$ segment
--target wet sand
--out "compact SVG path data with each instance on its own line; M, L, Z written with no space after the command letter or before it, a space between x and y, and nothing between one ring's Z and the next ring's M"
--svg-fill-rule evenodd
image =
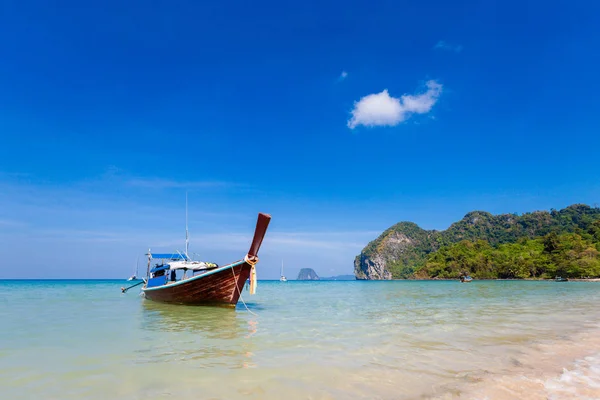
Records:
M452 388L447 388L448 391L440 396L430 397L436 399L491 399L498 400L529 399L533 400L560 399L568 400L575 399L600 399L600 326L595 326L583 332L554 341L536 343L524 349L521 355L513 358L501 368L476 374L468 377L469 382Z

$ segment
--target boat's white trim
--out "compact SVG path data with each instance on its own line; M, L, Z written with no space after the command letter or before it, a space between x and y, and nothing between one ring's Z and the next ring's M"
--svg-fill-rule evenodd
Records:
M198 271L211 269L210 263L205 262L201 261L171 261L169 264L169 270L174 270L185 269L193 271ZM216 264L212 263L212 268L216 268Z
M246 262L242 260L237 262L224 266L216 268L207 272L203 274L194 276L186 279L175 282L149 288L142 288L142 291L148 291L164 289L163 288L176 286L188 283L192 281L197 280L216 273L223 271L227 269L233 268Z

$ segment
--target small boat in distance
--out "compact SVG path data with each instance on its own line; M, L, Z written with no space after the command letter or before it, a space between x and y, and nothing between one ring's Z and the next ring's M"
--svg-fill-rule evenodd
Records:
M143 295L146 299L164 303L194 305L220 305L235 306L240 298L245 282L250 278L249 293L254 294L257 285L255 266L259 260L257 255L271 219L271 215L259 213L252 243L245 257L241 260L222 266L212 263L191 260L188 255L187 208L186 203L186 250L184 254L180 252L172 254L154 254L149 250L147 255L148 259L147 274L142 291ZM161 260L151 268L152 260ZM177 272L183 272L182 276L178 277ZM186 276L188 271L192 272L190 276Z
M559 276L558 275L555 279L556 282L567 282L568 280L568 278L564 278Z
M287 280L283 273L283 261L282 259L281 272L280 281L283 282L287 282Z
M138 271L139 255L136 261L136 267L135 272L132 276L127 279L127 281L131 281L138 280L137 275L138 275Z
M472 277L463 275L461 275L460 278L461 283L468 283L472 281Z

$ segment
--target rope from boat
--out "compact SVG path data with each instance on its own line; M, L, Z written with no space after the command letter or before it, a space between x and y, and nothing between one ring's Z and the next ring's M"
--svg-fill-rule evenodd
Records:
M237 284L237 278L233 269L234 268L233 264L230 268L232 272L234 279L236 289L239 295L239 297L247 311L251 313L252 315L257 316L259 316L258 315L250 310L246 304L244 300L240 290ZM253 264L248 263L253 266L251 267L254 268L254 264L258 263L258 259L255 260L257 261ZM249 262L245 260L249 257L246 256L244 261Z
M257 284L256 273L255 265L257 264L259 260L257 256L250 256L247 254L244 259L245 262L251 266L250 277L250 281L249 294L254 295L256 291Z
M245 262L253 267L259 262L259 260L258 256L251 256L247 254L244 258L244 260Z

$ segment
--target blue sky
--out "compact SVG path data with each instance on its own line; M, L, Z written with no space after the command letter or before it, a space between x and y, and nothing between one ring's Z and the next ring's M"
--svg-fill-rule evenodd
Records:
M312 267L322 276L352 273L354 256L384 228L406 219L429 229L444 229L470 211L521 212L600 202L600 169L596 152L600 145L599 60L600 28L595 21L600 9L598 2L486 1L286 2L70 2L7 1L0 8L0 278L126 277L143 251L182 249L184 241L185 191L189 192L191 249L205 259L225 263L245 256L258 211L272 213L273 219L260 255L259 278L277 278L282 258L288 276L294 278L301 267Z

